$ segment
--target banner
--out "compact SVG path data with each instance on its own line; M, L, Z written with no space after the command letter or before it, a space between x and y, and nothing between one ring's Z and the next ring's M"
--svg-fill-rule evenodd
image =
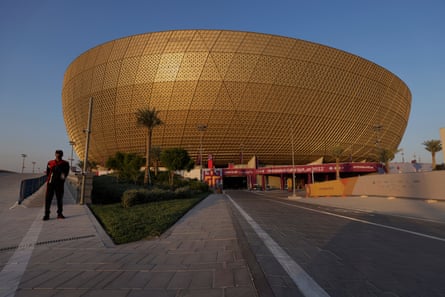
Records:
M211 169L213 168L213 158L211 154L208 154L208 168Z

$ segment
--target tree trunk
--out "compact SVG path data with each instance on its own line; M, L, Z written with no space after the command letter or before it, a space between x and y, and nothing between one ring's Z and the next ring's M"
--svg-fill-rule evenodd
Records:
M175 171L170 171L169 174L169 182L171 187L173 186L174 172Z
M435 152L432 152L432 170L435 170L436 164Z
M149 162L148 158L149 156L148 145L149 147L148 141L149 143L148 137L149 139L149 133L147 133L146 146L146 152L145 156L146 158L145 163L144 180L144 185L148 184L148 178Z
M145 168L144 181L144 185L150 184L151 186L150 167L150 156L151 142L152 130L148 129L147 139L146 146L146 157Z
M151 157L151 151L152 133L152 129L149 129L149 135L147 145L148 154L147 155L147 159L148 169L147 167L148 181L149 185L153 184L152 183L150 171Z

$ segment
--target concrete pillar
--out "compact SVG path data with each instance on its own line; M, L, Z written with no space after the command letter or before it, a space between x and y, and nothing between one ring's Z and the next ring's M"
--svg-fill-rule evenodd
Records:
M91 196L92 196L93 183L93 179L95 175L94 173L86 173L85 178L85 183L84 202L86 204L91 204L92 202ZM80 189L82 181L82 175L78 175L78 179L79 189L77 199L77 201L75 202L79 203L80 201L80 197L81 193Z
M280 178L280 190L284 190L285 184L285 180L284 175L285 174L281 173Z
M266 180L265 175L260 176L262 177L262 190L264 191L266 188Z

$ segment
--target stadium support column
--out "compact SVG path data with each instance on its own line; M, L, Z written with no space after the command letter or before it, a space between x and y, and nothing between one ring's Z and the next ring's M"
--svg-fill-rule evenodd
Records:
M82 206L85 202L85 191L86 175L88 159L88 155L90 136L91 131L92 111L93 104L93 100L92 96L89 100L89 109L88 120L87 129L85 130L86 136L85 154L84 159L82 173L82 181L80 199L80 203Z

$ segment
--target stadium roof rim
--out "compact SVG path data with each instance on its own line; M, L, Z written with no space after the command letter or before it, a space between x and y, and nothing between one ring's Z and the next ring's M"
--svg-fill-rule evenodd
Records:
M81 56L90 51L108 43L117 41L123 39L139 36L158 33L174 32L185 31L215 31L213 32L222 31L226 32L249 33L263 35L273 36L287 39L298 40L339 51L347 54L353 56L357 57L366 61L373 64L378 67L384 69L399 79L404 82L404 80L393 72L377 63L362 56L331 46L317 42L306 40L301 38L291 37L279 34L267 33L256 31L243 30L225 29L210 29L175 29L155 31L149 32L132 34L105 41L94 46L84 51L79 55L75 57L73 61L68 65L68 67L78 59ZM408 89L411 95L411 91Z

